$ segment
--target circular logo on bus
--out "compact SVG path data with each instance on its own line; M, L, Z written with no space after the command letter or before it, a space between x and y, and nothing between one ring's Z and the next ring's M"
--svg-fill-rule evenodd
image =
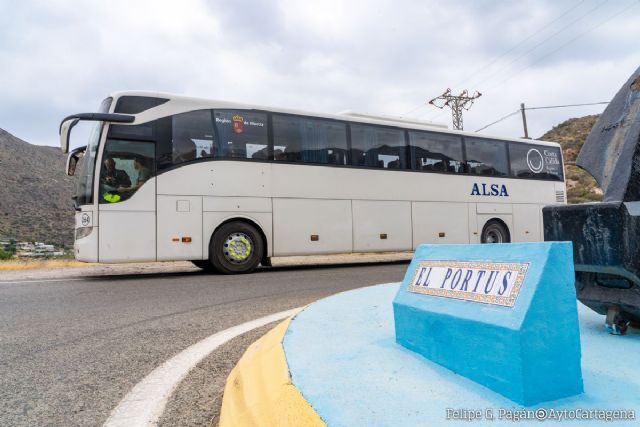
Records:
M543 171L544 165L544 160L542 155L539 150L533 148L528 151L527 156L527 164L530 170L535 173L539 173Z

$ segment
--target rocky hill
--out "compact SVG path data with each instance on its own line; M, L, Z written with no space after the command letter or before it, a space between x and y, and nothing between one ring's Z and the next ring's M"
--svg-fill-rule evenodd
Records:
M0 237L11 237L21 240L33 240L70 246L73 242L73 228L74 216L71 197L74 193L75 179L64 174L65 157L57 147L51 147L32 145L0 129ZM601 200L602 193L594 179L585 172L575 166L575 159L598 116L586 116L565 121L543 135L540 139L558 142L562 144L566 166L566 173L569 203L577 203Z
M598 118L598 114L583 117L570 119L556 126L539 138L541 140L559 142L562 146L565 164L565 173L567 189L568 203L581 203L597 201L601 201L603 193L594 178L586 172L575 165L576 158L585 140Z
M61 245L71 245L73 241L74 214L71 197L74 192L74 179L67 176L64 172L66 158L58 148L32 145L0 129L0 237L12 237L20 240L39 241Z

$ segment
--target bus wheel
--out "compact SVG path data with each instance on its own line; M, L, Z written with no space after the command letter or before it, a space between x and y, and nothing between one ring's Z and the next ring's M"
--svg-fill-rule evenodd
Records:
M226 274L248 273L254 270L258 265L263 256L263 244L262 239L258 231L252 226L243 222L235 221L223 225L216 231L210 244L210 259L213 266L220 272Z
M507 228L501 221L495 220L491 220L486 223L483 229L481 236L481 243L510 243L510 237L509 232Z

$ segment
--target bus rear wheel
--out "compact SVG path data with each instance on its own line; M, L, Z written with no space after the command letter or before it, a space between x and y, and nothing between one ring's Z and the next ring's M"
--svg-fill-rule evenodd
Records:
M510 243L510 237L509 232L507 228L501 221L495 220L491 220L486 223L483 229L481 236L481 243Z
M215 232L210 244L210 260L215 269L224 274L233 274L248 273L254 270L260 262L263 256L264 246L260 233L252 225L238 221L234 221L223 225Z

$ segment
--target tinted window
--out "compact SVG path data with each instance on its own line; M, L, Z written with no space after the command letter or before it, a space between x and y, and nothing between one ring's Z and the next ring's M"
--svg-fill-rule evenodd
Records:
M154 149L154 143L150 142L118 140L108 139L103 154L103 161L100 168L99 203L117 203L128 199L155 174Z
M214 141L214 131L211 110L199 110L175 115L171 117L171 131L172 163L177 164L187 162L206 157L213 157L215 152Z
M120 125L110 124L108 136L109 138L126 139L131 139L152 140L154 136L154 122L149 122L137 125Z
M511 168L511 174L517 177L535 179L551 179L563 181L563 170L560 149L556 147L538 146L525 144L509 143L509 149Z
M218 158L232 159L236 158L266 160L269 158L268 153L268 136L267 115L264 113L240 110L215 110L215 120L216 136L218 140L213 146L213 150L209 155Z
M353 124L351 128L352 156L352 164L355 166L364 166L385 168L400 169L406 168L406 157L404 131L376 126L357 125Z
M123 96L118 99L114 113L131 114L137 114L144 111L165 103L168 102L168 99L152 97L138 96Z
M412 161L412 168L416 170L464 173L464 168L462 141L461 137L453 135L425 132L409 131L410 148Z
M326 120L295 116L287 116L273 115L274 161L287 161L326 164L333 164L346 165L348 152L346 128L345 123Z
M478 175L500 176L504 176L508 175L508 167L506 146L506 142L480 138L466 137L465 140L467 164L470 173Z

